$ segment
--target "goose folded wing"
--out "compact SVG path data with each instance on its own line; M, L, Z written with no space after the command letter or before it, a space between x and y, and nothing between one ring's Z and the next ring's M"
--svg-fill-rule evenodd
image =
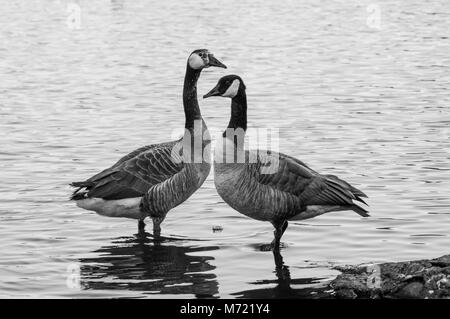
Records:
M121 163L117 163L110 168L91 178L82 184L73 183L73 186L80 186L85 187L88 191L87 196L108 199L119 199L143 196L147 192L149 188L164 181L182 170L183 164L172 157L172 145L165 145L158 147L157 146L144 150L136 155L125 160Z
M92 182L100 179L106 176L111 174L114 170L114 169L118 167L125 162L143 153L153 149L157 149L163 147L169 147L173 146L176 142L170 142L168 143L147 145L139 148L133 151L119 159L115 164L88 179L86 182Z
M315 172L308 167L303 163L288 156L280 153L271 152L270 156L257 158L259 161L257 167L259 170L259 183L266 185L281 191L290 193L297 196L304 192L315 176ZM267 174L263 174L263 168L266 168L270 165L274 165L275 162L278 166L275 172ZM273 159L276 155L279 159Z
M278 170L273 174L259 174L259 182L281 191L294 195L305 205L328 205L349 206L353 205L352 200L359 200L364 194L345 182L332 175L321 175L316 172L300 161L280 153Z

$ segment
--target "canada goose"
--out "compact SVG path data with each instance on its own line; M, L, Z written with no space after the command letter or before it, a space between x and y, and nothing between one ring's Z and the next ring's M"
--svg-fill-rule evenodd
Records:
M273 240L270 247L274 250L279 250L280 240L288 225L288 220L302 220L333 211L352 210L364 217L369 216L367 211L354 203L353 200L365 203L360 197L368 197L361 191L335 176L331 175L321 175L296 158L280 153L258 150L244 150L243 142L247 124L247 110L246 87L240 76L228 75L220 79L215 87L203 97L219 96L231 98L231 117L227 129L223 134L222 147L216 147L214 158L214 181L218 193L226 203L244 215L258 220L271 222L275 228ZM274 163L279 164L271 171L263 170Z
M125 156L112 166L83 182L74 182L70 185L77 188L71 197L79 207L97 212L98 214L113 217L123 217L139 219L138 227L142 231L145 226L144 219L148 216L152 218L154 235L159 236L161 230L160 225L169 210L182 203L194 193L203 183L210 171L210 163L202 158L200 161L192 161L192 151L202 152L210 143L210 136L205 123L202 118L197 98L197 82L202 70L211 66L227 68L206 49L200 49L192 52L188 58L183 91L183 101L185 117L185 132L183 137L178 140L165 143L149 145L138 149Z

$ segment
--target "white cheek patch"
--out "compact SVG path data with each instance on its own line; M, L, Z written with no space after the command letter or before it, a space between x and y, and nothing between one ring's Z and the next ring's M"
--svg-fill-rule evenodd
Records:
M189 57L189 61L188 61L191 68L195 69L199 69L203 67L204 67L204 62L203 60L198 54L194 53Z
M237 95L239 89L240 83L241 82L237 79L236 78L227 90L222 96L224 97L228 97L233 98Z

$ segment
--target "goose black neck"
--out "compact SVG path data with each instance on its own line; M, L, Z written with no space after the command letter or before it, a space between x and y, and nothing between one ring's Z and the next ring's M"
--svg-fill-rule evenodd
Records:
M243 129L245 133L247 126L247 102L245 90L241 87L240 87L236 96L232 98L231 107L231 115L229 123L227 129ZM226 130L223 134L223 137L226 137Z
M192 68L188 64L186 69L186 73L184 82L183 95L183 102L186 122L185 123L185 129L192 129L194 126L194 121L202 119L202 118L197 98L197 82L199 78L202 69L196 70Z

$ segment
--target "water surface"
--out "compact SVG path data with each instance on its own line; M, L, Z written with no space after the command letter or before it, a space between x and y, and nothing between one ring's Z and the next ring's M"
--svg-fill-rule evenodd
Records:
M182 1L79 1L80 27L67 17L74 13L72 1L2 1L0 27L0 231L0 297L313 297L310 289L323 286L338 273L332 266L437 257L448 252L450 221L450 115L450 49L448 25L450 10L449 1L379 1L380 25L367 22L369 1L300 1L267 2L239 1L216 2L200 0L193 5ZM230 68L204 70L199 83L199 95L211 90L219 77L233 72L242 76L248 88L249 126L280 129L280 151L301 159L320 172L338 175L368 193L371 217L364 219L351 212L339 212L300 222L292 222L284 236L283 264L269 252L262 252L259 247L272 239L272 225L247 219L226 205L216 193L211 174L201 189L185 203L171 211L163 225L165 240L157 245L149 234L138 236L136 221L101 217L92 212L81 210L68 200L71 181L85 179L114 163L118 158L140 146L170 140L175 130L183 127L181 96L186 59L191 50L206 46ZM214 98L199 102L211 131L223 130L229 119L229 100ZM214 225L223 227L222 232L213 232Z

